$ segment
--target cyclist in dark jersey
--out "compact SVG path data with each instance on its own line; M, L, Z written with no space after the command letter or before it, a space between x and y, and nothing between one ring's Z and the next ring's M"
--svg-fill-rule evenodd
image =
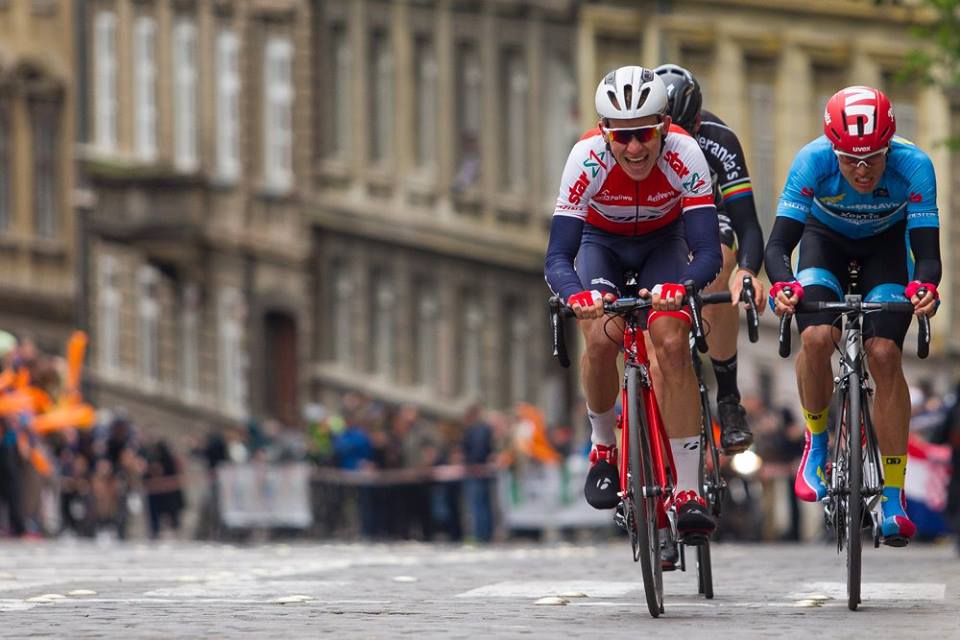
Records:
M720 227L723 270L704 292L718 292L730 290L734 300L739 299L744 274L753 276L758 310L762 310L764 293L757 277L763 258L763 238L757 215L750 178L741 145L735 133L713 113L702 109L702 96L698 82L690 72L678 65L664 64L654 70L666 83L668 94L668 111L674 122L689 132L698 142L710 168ZM736 302L729 306L713 305L704 308L703 314L710 328L708 336L709 353L717 381L718 416L721 426L721 446L726 454L742 452L752 444L753 437L745 418L737 382L737 342L739 323ZM737 275L730 281L735 266Z

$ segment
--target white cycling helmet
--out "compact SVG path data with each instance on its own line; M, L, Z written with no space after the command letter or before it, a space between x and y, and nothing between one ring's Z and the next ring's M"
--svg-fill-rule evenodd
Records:
M608 73L598 85L595 100L597 112L601 118L630 119L665 114L668 102L666 87L662 79L651 70L638 66L624 66Z

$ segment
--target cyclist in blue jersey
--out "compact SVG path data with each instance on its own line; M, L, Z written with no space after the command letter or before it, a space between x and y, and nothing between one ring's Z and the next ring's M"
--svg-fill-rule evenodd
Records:
M824 135L806 145L795 158L778 205L776 221L765 250L765 267L772 283L769 300L777 316L793 312L799 299L818 301L841 299L849 284L848 263L854 260L859 263L858 293L873 301L911 300L917 315L933 316L938 306L937 284L941 276L935 173L928 155L908 141L895 136L895 119L892 105L883 93L870 87L852 86L839 91L828 101L824 114ZM884 489L881 503L883 541L892 546L904 546L917 530L905 512L904 484L910 404L907 384L902 371L902 345L911 319L903 314L871 313L864 318L863 327L868 363L876 385L873 413L884 467ZM807 430L803 456L795 481L795 491L802 500L817 501L826 495L827 417L833 382L831 357L840 335L837 313L823 312L797 316L802 345L796 360L798 386ZM791 267L791 252L800 243L797 275Z

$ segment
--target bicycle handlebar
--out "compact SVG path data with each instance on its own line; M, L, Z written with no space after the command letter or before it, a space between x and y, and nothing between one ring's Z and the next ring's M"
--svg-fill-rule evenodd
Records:
M800 301L795 308L796 313L809 313L823 311L837 311L843 313L860 313L868 311L882 311L896 313L914 313L915 307L911 302L868 302L849 297L844 301ZM783 358L789 357L791 350L791 336L790 325L793 315L786 313L780 317L779 340L779 355ZM923 360L929 355L930 329L929 316L919 316L917 356ZM792 295L791 287L786 287L782 290L788 297ZM926 294L926 290L921 288L916 294L921 298Z
M683 302L691 307L691 322L698 350L702 353L706 353L708 349L701 316L701 307L705 305L731 303L732 299L730 292L703 294L696 294L694 282L690 281L684 283L687 292ZM568 352L566 348L563 318L574 317L576 313L555 294L547 300L553 337L553 354L564 368L569 367L570 363ZM604 301L604 312L624 316L639 310L651 308L653 303L649 298L632 297L618 299L611 302ZM752 311L756 315L756 308L753 302L753 287L748 275L744 280L744 287L741 301L749 302L748 313L748 321L751 328L750 338L752 342L756 342L756 328L757 320L750 320Z

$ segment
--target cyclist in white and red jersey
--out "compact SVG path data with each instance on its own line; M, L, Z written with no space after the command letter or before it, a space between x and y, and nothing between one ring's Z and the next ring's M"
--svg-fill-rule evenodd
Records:
M625 270L635 271L641 295L652 295L653 308L647 320L649 339L658 356L659 370L654 376L656 392L663 411L677 473L677 484L673 503L680 532L711 532L716 526L698 492L700 405L689 349L690 316L682 307L685 280L693 280L699 290L714 279L721 267L718 223L709 168L697 143L665 115L667 100L665 84L649 69L629 65L608 73L598 86L595 99L600 120L599 127L586 133L571 151L565 167L552 223L545 267L547 283L575 310L587 347L581 362L581 377L592 433L591 467L585 487L586 499L597 509L614 508L618 502L617 450L615 444L615 405L619 388L617 362L624 328L620 320L605 318L602 303L623 294Z

